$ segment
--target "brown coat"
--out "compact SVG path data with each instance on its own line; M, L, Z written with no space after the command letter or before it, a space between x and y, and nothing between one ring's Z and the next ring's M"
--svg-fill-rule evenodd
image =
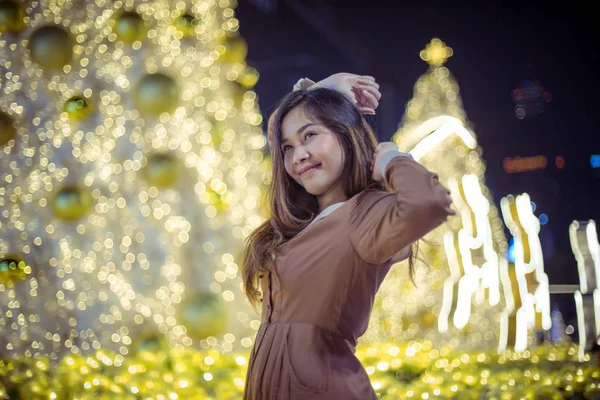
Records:
M366 331L375 295L394 261L408 256L408 246L445 221L451 213L449 192L439 182L437 176L408 157L396 157L389 162L385 177L394 193L368 190L351 198L329 215L315 222L278 248L273 255L280 281L267 274L261 278L261 285L263 294L261 323L250 358L244 400L296 400L313 399L360 400L377 399L365 370L353 353L359 337Z

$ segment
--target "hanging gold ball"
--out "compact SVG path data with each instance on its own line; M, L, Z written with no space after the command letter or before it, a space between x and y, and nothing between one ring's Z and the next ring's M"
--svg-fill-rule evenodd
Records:
M149 156L146 165L142 171L142 173L147 182L152 185L161 188L166 188L171 186L179 179L180 173L180 165L176 157L170 153L156 153Z
M241 85L247 89L253 88L257 83L259 79L259 73L255 68L251 67L246 67L242 73L239 76L237 80Z
M25 28L26 24L25 25L24 19L25 13L23 8L19 2L11 0L6 0L4 1L0 1L0 33L8 32L18 32Z
M92 200L90 193L82 187L75 185L68 185L61 188L54 196L51 203L54 214L58 217L65 220L72 221L77 220L87 213L91 206Z
M419 322L419 326L422 328L430 328L434 326L437 322L437 316L430 310L432 309L427 309L426 311L422 312L420 316L419 317L420 321Z
M225 200L224 196L209 188L206 190L210 197L210 204L211 204L216 208L218 212L224 212L228 210L229 206L229 205Z
M15 138L16 134L16 130L14 126L14 121L9 115L5 113L0 111L0 146L6 145L11 139Z
M68 32L61 27L53 25L48 25L38 29L29 37L29 48L33 60L43 68L54 69L60 69L71 61L73 54L73 42Z
M211 336L215 336L223 332L227 325L228 318L224 301L219 299L215 295L208 293L200 293L192 297L184 302L179 309L179 318L187 330L188 335L193 337L202 339Z
M113 30L119 39L120 40L126 43L132 43L136 41L142 41L146 38L147 32L146 25L142 17L138 13L131 11L125 11L116 19Z
M4 284L13 283L17 281L25 279L27 275L31 273L31 267L21 258L17 256L8 256L3 259L0 259L0 283Z
M179 89L177 83L170 77L160 73L150 74L143 77L138 84L135 90L134 99L136 106L141 112L153 115L158 115L164 112L169 112L175 109L179 101Z
M174 27L182 33L184 37L190 37L195 36L196 32L196 28L199 24L199 20L189 13L185 13L177 18L174 22Z
M75 121L83 119L92 113L93 109L91 104L90 99L86 98L82 96L73 96L65 102L64 106L64 110L67 114L70 120L74 120Z
M223 47L218 50L221 54L220 59L224 62L231 63L240 62L244 62L246 58L248 49L245 40L241 36L237 35L231 35L225 37L223 43L222 42Z

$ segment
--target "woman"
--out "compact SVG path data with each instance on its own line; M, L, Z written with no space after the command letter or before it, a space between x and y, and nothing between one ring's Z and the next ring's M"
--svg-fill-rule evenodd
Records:
M358 339L366 330L375 295L392 264L409 257L411 245L452 215L449 193L439 182L437 177L391 143L379 143L360 112L373 113L376 106L374 81L362 79L368 90L356 83L332 85L337 91L322 87L297 90L284 97L270 122L270 140L273 165L273 177L271 185L271 217L249 237L243 267L245 289L251 304L262 304L262 319L250 358L244 400L278 399L286 400L315 399L377 399L367 374L353 353Z

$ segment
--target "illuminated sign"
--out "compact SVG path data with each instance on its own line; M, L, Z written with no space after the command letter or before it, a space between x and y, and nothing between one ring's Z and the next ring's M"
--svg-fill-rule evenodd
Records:
M536 155L538 156L520 157L506 157L503 162L503 167L506 173L511 173L526 172L544 169L548 166L548 161L546 157L542 155ZM559 169L563 169L565 166L565 159L561 156L555 156L555 166Z

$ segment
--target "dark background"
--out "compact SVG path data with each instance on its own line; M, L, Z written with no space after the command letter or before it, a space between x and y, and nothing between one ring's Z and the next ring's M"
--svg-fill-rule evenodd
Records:
M403 117L405 104L412 98L414 82L429 68L418 54L433 37L438 37L455 51L446 65L458 82L466 114L483 150L487 165L486 182L493 194L496 206L504 195L528 192L536 205L535 215L548 215L548 223L541 227L540 237L544 251L545 267L551 284L579 284L578 275L568 236L568 227L573 220L599 219L600 170L591 168L590 155L600 153L600 138L598 124L600 87L598 75L600 37L591 7L573 3L547 4L486 2L457 5L452 3L387 1L313 0L241 0L236 11L243 35L249 46L248 61L262 74L256 89L263 114L268 115L274 103L287 92L301 76L319 80L339 71L374 75L382 86L383 97L377 116L372 119L381 140L389 140ZM552 101L544 104L545 112L529 114L522 120L517 118L512 93L524 80L538 79L552 95ZM545 155L549 164L544 170L508 174L502 169L505 157ZM552 295L552 304L560 308L567 322L576 326L574 304L571 295ZM563 169L556 168L555 156L562 156L566 162Z

